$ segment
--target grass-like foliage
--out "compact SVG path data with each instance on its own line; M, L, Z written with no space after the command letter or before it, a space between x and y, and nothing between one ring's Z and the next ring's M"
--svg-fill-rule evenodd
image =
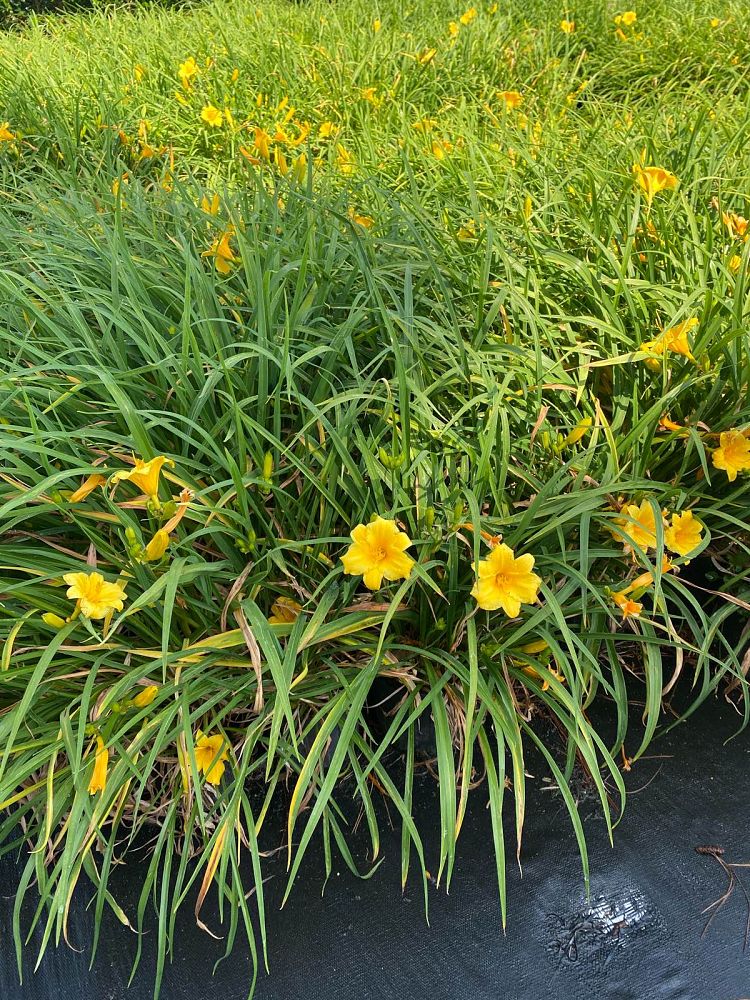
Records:
M3 41L0 268L0 844L25 859L12 929L18 956L34 928L45 946L65 936L69 902L82 881L94 886L97 925L106 906L140 931L156 912L158 992L181 904L215 891L221 900L227 953L243 935L258 969L265 959L262 838L269 813L288 812L289 892L313 836L357 871L378 863L382 799L402 827L402 877L425 880L427 864L447 886L471 788L488 789L502 918L506 919L505 858L522 848L526 753L542 755L569 811L587 879L586 844L571 781L576 767L588 774L610 831L625 801L617 757L634 760L646 749L675 690L691 710L724 687L747 723L747 658L721 627L750 598L747 286L747 11L741 3L705 14L702 3L658 4L633 23L591 2L568 12L551 3L451 11L421 0L404 16L395 0L373 16L369 3L268 3L217 2L187 11L110 12L41 23ZM419 728L431 725L440 805L441 857L427 860L411 807ZM145 834L149 845L138 912L124 914L108 889L111 870ZM362 543L376 514L404 535L405 562ZM616 706L617 734L603 738L588 709L602 697ZM353 857L348 830L358 813L370 835L369 857ZM624 747L633 696L644 719L641 745ZM716 580L699 582L684 566L702 553ZM21 908L35 897L30 926Z

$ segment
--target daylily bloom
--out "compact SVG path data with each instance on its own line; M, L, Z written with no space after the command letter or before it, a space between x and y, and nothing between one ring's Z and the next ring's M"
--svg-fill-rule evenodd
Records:
M564 19L560 22L560 27L562 32L568 34L572 34L575 30L576 25L575 21Z
M492 611L501 608L509 618L513 618L519 616L521 605L534 603L537 599L541 578L532 572L535 562L534 557L527 553L516 558L512 549L503 543L493 548L486 559L480 561L476 567L477 579L471 593L481 609Z
M203 108L200 116L202 121L211 127L219 127L222 125L224 116L220 110L214 106L208 105Z
M628 597L626 591L612 593L612 598L622 612L623 620L626 620L630 617L639 617L642 611L643 607L641 603L635 601Z
M107 772L109 756L109 752L105 746L102 737L97 735L97 746L94 766L88 787L88 791L92 795L105 790L107 779Z
M220 207L220 199L218 194L214 193L210 201L207 195L204 195L201 200L201 207L204 212L213 215L217 215Z
M195 759L198 770L206 775L206 779L210 784L219 785L225 770L225 763L230 753L223 736L219 733L209 737L199 730L196 735L195 748Z
M356 166L354 158L340 142L336 148L337 152L336 163L338 168L343 175L348 176L354 173Z
M332 121L326 121L321 123L318 129L318 134L319 138L324 139L330 138L336 131L336 127Z
M498 93L498 99L504 102L506 110L513 110L519 108L523 103L524 99L522 94L518 91L503 91Z
M15 134L9 129L9 122L0 123L0 142L10 142L15 140L16 138Z
M350 208L348 214L349 219L355 224L367 229L373 228L376 220L369 216L357 213L353 208Z
M447 154L451 153L454 147L450 141L441 139L436 139L431 144L431 153L439 160L444 159Z
M161 455L145 462L136 457L134 468L116 472L112 477L112 483L116 484L125 480L130 481L139 489L150 498L154 498L158 495L161 470L164 465L174 466L174 461Z
M626 11L615 16L614 21L616 25L623 25L626 27L632 26L637 20L637 14L633 11Z
M190 89L192 78L199 73L199 68L194 58L190 56L186 61L179 65L178 74L184 89Z
M584 417L579 421L575 427L562 441L561 447L566 447L577 443L591 430L592 422L592 417Z
M477 235L476 223L474 219L470 219L458 229L456 234L458 239L462 241L469 241L475 239Z
M615 524L622 530L613 532L614 537L619 541L623 541L625 552L632 551L636 545L644 551L656 547L656 523L653 505L645 498L639 506L635 504L626 504L620 510L629 517L615 519Z
M381 587L383 579L391 581L409 577L415 561L404 552L413 544L408 535L399 529L395 521L382 518L378 515L370 523L357 525L351 533L352 543L346 553L340 558L346 575L362 575L365 586L372 591L377 590Z
M421 65L426 65L432 61L437 53L436 48L427 48L417 55L416 58L417 63Z
M712 452L712 462L715 468L726 471L729 481L733 482L737 476L738 472L750 470L750 442L741 431L733 429L720 434L720 446Z
M290 175L292 180L298 184L303 184L307 176L308 168L308 163L307 156L304 152L299 154L293 162L291 168ZM282 211L284 206L280 206Z
M382 21L378 18L373 19L373 31L376 33L380 31L382 26Z
M154 700L159 690L158 685L149 685L142 688L140 692L131 701L132 706L139 709L149 706Z
M119 195L121 184L129 184L129 176L127 172L120 177L113 180L111 187L112 192L115 197ZM123 199L123 205L124 203L124 197Z
M203 252L201 256L214 258L216 270L223 275L227 275L231 273L233 264L239 262L239 258L230 245L230 241L234 234L234 228L230 226L212 242L211 246L208 250Z
M100 474L92 474L82 483L80 487L71 494L67 500L71 503L77 503L83 500L98 487L102 485L106 482L106 478Z
M263 129L256 126L254 132L254 147L262 158L267 161L270 161L270 145L272 141L271 136Z
M722 212L722 221L728 230L731 237L748 238L748 227L750 224L746 218L733 212Z
M460 28L458 23L454 21L450 21L448 27L449 33L452 38L455 38L459 34Z
M688 510L682 514L676 513L672 515L671 524L664 532L664 543L666 547L682 556L686 556L696 549L701 541L701 537L704 526L699 520L695 519L691 510Z
M742 262L742 258L739 254L735 254L730 257L728 264L728 268L732 274L736 274L739 270L741 266Z
M677 353L691 360L695 360L690 348L687 334L697 327L700 321L694 317L664 331L655 339L640 344L640 350L662 356L667 350ZM647 359L645 363L650 367L659 368L659 362L654 359Z
M159 529L145 547L144 554L147 561L157 561L162 558L170 543L170 537L167 531L163 529Z
M475 7L471 7L462 14L459 19L462 25L466 26L470 24L477 16L477 11Z
M272 614L268 619L269 624L291 624L296 620L302 610L302 605L294 599L281 596L274 601L271 607Z
M122 610L127 595L122 585L118 583L109 583L99 572L75 572L64 574L63 580L69 586L65 596L76 601L82 615L90 619L102 619L112 610Z
M660 428L675 433L679 433L685 430L684 426L670 419L669 415L666 414L660 418L659 423Z
M679 183L678 178L672 173L664 168L652 166L643 167L639 164L634 164L633 171L635 181L644 192L649 208L655 195L664 190L675 190Z

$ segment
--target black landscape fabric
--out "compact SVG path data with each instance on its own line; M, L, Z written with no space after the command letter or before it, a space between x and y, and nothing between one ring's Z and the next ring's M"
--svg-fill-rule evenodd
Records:
M631 794L612 849L595 801L580 804L591 855L591 894L586 899L572 827L559 794L538 777L530 782L521 879L512 858L508 865L509 920L506 935L502 933L488 816L478 793L464 827L450 895L430 883L430 926L425 922L420 886L414 879L403 896L400 890L399 831L385 834L382 849L385 861L369 880L357 880L342 863L336 866L323 893L324 869L321 845L310 851L288 905L278 910L285 883L283 851L269 859L267 892L270 975L260 974L257 1000L329 1000L335 998L462 1000L576 1000L595 997L616 1000L744 1000L750 996L750 952L742 949L748 918L749 869L731 866L750 861L750 740L745 732L725 744L740 722L732 708L719 700L659 739L625 777ZM78 949L51 949L33 974L33 943L26 953L24 985L19 987L10 935L15 868L8 858L1 862L3 947L0 962L1 1000L150 1000L155 963L153 934L144 938L144 959L132 985L127 986L137 939L113 919L105 920L99 952L89 971L92 917L85 885L71 911L70 942ZM240 1000L247 995L251 966L241 947L211 972L224 947L193 925L188 907L180 921L178 952L164 974L163 1000ZM419 783L417 809L430 860L437 856L437 802L435 782L427 774ZM138 894L138 866L133 862L119 869L114 885L126 913L134 910ZM734 877L738 881L706 931L707 907L723 895ZM221 935L215 901L201 913L208 926Z

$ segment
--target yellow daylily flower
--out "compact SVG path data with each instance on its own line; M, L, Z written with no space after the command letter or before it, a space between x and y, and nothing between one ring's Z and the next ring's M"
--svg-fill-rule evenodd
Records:
M649 208L656 194L664 190L675 190L680 182L675 175L664 168L653 166L643 167L636 163L633 167L633 172L636 183L644 192Z
M564 19L560 23L560 28L563 33L570 34L574 33L576 26L575 21Z
M469 25L477 16L477 11L475 7L471 7L461 15L459 19L461 24L465 26Z
M444 159L446 155L450 154L453 150L453 143L447 140L441 139L432 140L431 149L432 154L436 159L440 160Z
M614 18L614 23L619 26L622 25L626 27L630 27L637 22L637 16L636 12L631 10L618 14Z
M337 131L335 124L331 121L323 121L318 128L318 134L319 138L324 139L330 138Z
M644 499L639 506L633 503L624 505L620 510L629 517L615 519L615 524L622 530L612 532L616 539L623 542L625 552L632 552L636 545L645 552L650 548L655 548L657 543L654 508L648 499Z
M83 500L98 487L103 485L106 481L106 477L100 474L92 474L82 483L80 487L71 494L68 498L68 502L73 503L81 502Z
M688 510L682 514L676 513L672 515L670 526L664 532L664 545L681 556L687 556L697 548L700 543L704 526L698 519L694 518L692 511Z
M722 212L722 219L723 223L728 230L730 237L747 239L750 234L747 229L750 224L746 218L733 212Z
M154 700L158 693L159 689L158 685L149 685L142 688L140 692L132 699L131 704L133 707L141 709L150 705Z
M237 263L240 259L230 245L230 241L234 234L234 228L230 226L213 241L210 248L202 253L201 257L213 257L216 269L220 274L227 275L231 273L233 264Z
M225 762L228 758L229 750L223 737L220 733L209 737L199 730L196 735L195 746L195 758L198 771L204 773L208 782L218 786L225 771Z
M568 447L579 442L590 430L593 422L591 417L583 417L577 424L571 432L565 437L561 443L560 448Z
M156 498L158 494L161 471L165 465L174 466L174 461L161 455L145 462L138 458L133 459L135 463L132 469L117 471L112 477L112 483L116 484L122 481L130 481L139 489L150 498Z
M383 579L390 581L409 577L415 561L404 552L413 544L407 534L399 529L395 521L386 519L378 515L370 523L357 525L351 533L352 543L346 553L340 558L346 575L361 575L366 588L374 591L381 587Z
M0 142L10 142L15 140L16 138L15 134L9 129L9 122L0 123Z
M643 605L627 596L626 590L612 594L613 601L620 607L624 621L631 617L639 617L643 609Z
M437 48L428 48L417 54L416 59L417 63L421 65L426 65L432 61L437 53Z
M697 327L700 323L699 319L693 317L662 332L657 338L640 344L640 350L661 356L667 351L674 352L694 361L695 359L691 351L688 339L688 333ZM652 358L645 361L648 366L656 369L660 368L658 360Z
M712 452L712 462L715 468L726 471L729 481L734 482L739 472L750 470L750 442L742 432L734 429L720 434L720 446Z
M456 233L457 238L462 241L470 241L476 239L477 235L477 231L476 224L474 219L468 219L465 223L460 226Z
M502 91L498 93L498 99L503 102L506 110L514 110L520 107L524 103L524 98L521 92L508 90L510 91Z
M128 184L129 182L129 175L126 171L121 177L114 179L111 186L112 193L116 198L120 191L121 185ZM123 199L123 205L124 203L124 197Z
M254 147L262 158L268 162L270 159L270 145L273 141L270 135L263 129L256 126L254 130Z
M219 127L222 125L224 118L222 111L211 105L207 105L202 110L200 116L202 121L211 127Z
M353 174L356 168L356 163L354 158L350 152L340 143L336 147L337 154L336 159L336 164L341 173L346 176Z
M198 65L193 57L189 57L186 61L181 64L178 69L178 75L184 89L190 89L192 79L200 72Z
M381 29L382 23L380 18L374 18L372 26L373 32L378 33Z
M100 791L104 791L106 787L109 756L109 752L106 747L101 736L97 735L96 739L97 745L94 767L89 783L88 788L89 793L93 795Z
M218 194L214 193L210 201L207 195L203 196L200 204L203 211L212 215L217 215L220 208L220 199Z
M367 215L357 213L353 208L349 208L348 216L351 222L366 229L371 229L375 224L375 220L371 217Z
M99 572L75 572L64 574L63 580L69 586L65 596L76 601L82 615L90 619L102 619L111 611L116 610L121 611L128 596L120 583L109 583Z
M382 99L377 96L377 86L369 86L361 89L360 94L361 98L377 107L382 103Z
M535 562L533 555L527 554L516 557L510 547L503 543L493 548L486 559L480 561L476 567L477 579L471 593L481 609L492 611L501 608L509 618L518 617L522 604L531 604L536 602L541 581L540 577L532 572Z
M159 529L145 547L144 554L147 561L157 561L162 558L169 546L170 542L170 537L167 531L163 529Z

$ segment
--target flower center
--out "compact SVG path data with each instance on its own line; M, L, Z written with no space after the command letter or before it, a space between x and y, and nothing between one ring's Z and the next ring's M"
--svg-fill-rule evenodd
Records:
M388 554L387 550L382 546L377 546L373 548L373 557L376 562L381 562L387 558Z

